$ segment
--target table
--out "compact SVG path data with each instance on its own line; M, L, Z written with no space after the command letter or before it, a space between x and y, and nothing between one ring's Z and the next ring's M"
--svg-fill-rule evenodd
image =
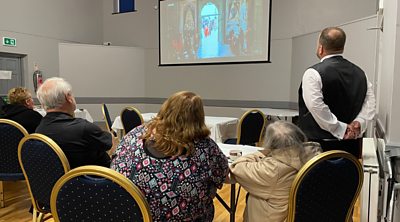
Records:
M211 132L210 137L211 138L216 142L222 142L229 138L236 138L236 132L237 128L238 118L228 117L223 117L205 116L205 122L208 128L209 128ZM114 131L119 132L117 131L123 130L122 122L121 121L120 116L117 116L114 121L111 127ZM144 122L148 122L149 121L157 115L157 113L142 113L142 115Z
M85 109L77 109L74 111L75 117L76 118L80 118L85 119L90 122L93 123L93 121L92 117L89 112ZM38 112L43 116L47 115L46 114L46 111L44 109L40 108L34 108L34 110Z
M229 180L226 181L227 184L228 182L231 186L230 207L218 194L217 192L216 197L220 202L228 211L230 214L230 222L234 222L235 220L235 215L238 198L240 194L240 186L237 195L236 193L236 182L233 178L229 177ZM232 150L241 150L243 155L251 154L263 148L258 147L236 144L229 144L217 143L217 144L223 153L228 157L229 157L229 151ZM232 161L228 159L230 165Z

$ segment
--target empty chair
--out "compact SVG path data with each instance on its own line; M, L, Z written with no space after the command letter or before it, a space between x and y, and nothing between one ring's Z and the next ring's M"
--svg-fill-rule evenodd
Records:
M121 174L108 168L97 166L83 166L74 169L63 176L54 186L51 197L51 210L55 221L81 221L94 221L98 222L105 221L117 221L146 222L152 221L149 206L142 192L127 178Z
M109 114L108 108L107 108L106 104L103 103L102 105L102 109L103 117L105 121L107 130L111 132L115 137L116 135L116 133L112 130L111 125L112 127L112 122L111 118Z
M330 221L334 222L341 221L351 221L353 207L362 187L363 177L363 171L361 163L352 155L346 152L337 150L333 150L322 153L308 161L301 169L295 178L291 187L289 199L288 217L287 222L309 222Z
M233 139L229 139L225 141L225 143L232 144L238 144L256 146L256 145L260 146L262 144L259 144L261 140L263 133L265 127L266 121L265 115L259 110L254 109L244 113L239 121L237 129L237 138Z
M138 126L143 124L143 118L139 110L133 107L125 107L122 111L120 116L121 120L124 130L123 135L124 133L124 135L130 131L134 128Z
M68 161L65 155L59 146L51 139L41 134L32 134L23 138L20 143L18 149L18 158L27 183L33 206L33 221L41 221L45 213L50 213L50 197L52 188L59 178L66 173L70 169Z
M3 181L9 181L24 180L24 176L20 167L18 159L18 145L21 140L24 136L28 135L28 133L24 127L18 123L14 121L6 119L0 119L0 206L1 208L5 206L4 201L3 185Z

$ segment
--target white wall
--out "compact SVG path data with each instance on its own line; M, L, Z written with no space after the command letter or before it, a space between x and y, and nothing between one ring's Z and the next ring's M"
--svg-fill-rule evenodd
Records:
M113 1L109 0L103 0L103 23L104 25L103 29L104 41L112 42L113 45L138 47L149 48L154 48L158 46L158 11L154 9L154 6L158 6L158 0L135 0L135 6L137 11L132 13L125 13L112 15L113 7Z
M60 44L59 48L60 70L60 76L68 80L71 84L73 88L74 97L98 98L111 97L117 98L132 97L145 97L144 80L145 72L144 61L145 57L143 48L127 47L94 45L76 44ZM87 105L81 103L78 107L88 109L95 121L101 120L100 105ZM109 104L110 113L114 116L119 114L123 107L121 104L115 105Z
M32 76L34 63L37 63L43 72L45 78L52 76L57 76L59 72L58 57L58 43L63 42L72 42L97 44L102 43L102 12L102 3L97 0L60 0L56 1L48 0L40 0L30 1L15 0L11 1L1 1L0 14L0 38L5 36L17 39L17 47L8 47L0 46L0 52L7 52L27 55L24 59L24 73L25 85L33 91Z
M292 0L291 2L292 10L287 13L292 13L294 17L293 21L294 25L292 35L296 36L312 32L318 31L327 26L334 26L345 23L372 15L376 13L377 0L333 0L335 1L327 0ZM280 4L279 0L272 2L276 4Z
M379 65L379 90L378 97L379 101L378 124L383 127L386 134L386 142L388 145L395 144L400 144L400 132L397 126L400 124L400 120L397 114L400 109L398 108L399 104L398 99L395 95L399 95L398 93L399 87L396 87L398 78L399 66L399 52L400 54L399 46L400 42L398 40L400 33L398 30L398 5L397 1L384 1L384 25L383 23L384 30L381 35L382 41L380 52L382 57Z

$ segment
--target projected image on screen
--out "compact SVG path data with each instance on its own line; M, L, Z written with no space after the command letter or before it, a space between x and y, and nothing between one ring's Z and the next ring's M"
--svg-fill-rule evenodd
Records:
M165 0L160 2L159 18L160 20L160 31L159 35L160 43L160 65L168 65L213 63L264 62L269 62L270 0Z

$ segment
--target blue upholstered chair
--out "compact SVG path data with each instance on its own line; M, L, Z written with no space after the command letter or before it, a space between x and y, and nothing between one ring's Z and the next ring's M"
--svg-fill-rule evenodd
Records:
M32 134L23 138L20 143L18 149L18 158L26 180L31 198L33 207L33 221L41 221L46 213L50 213L50 197L52 188L59 178L69 171L70 167L67 158L59 146L51 139L41 134Z
M18 145L22 138L28 134L25 128L16 122L11 120L5 119L0 119L0 207L2 208L5 206L3 192L3 181L9 181L24 180L24 177L18 161Z
M52 214L56 222L72 221L90 221L103 222L116 221L145 222L152 221L149 206L143 194L131 181L121 174L111 169L99 166L83 166L74 169L65 174L55 185L52 191L51 198L51 208Z
M2 107L8 103L2 98L4 97L0 96L0 115L4 114L3 108Z
M130 131L134 128L138 126L143 124L143 118L140 112L140 111L133 107L125 107L122 111L120 116L121 120L124 130L124 135Z
M107 108L106 104L103 103L102 105L102 109L103 117L105 121L107 130L111 132L114 136L117 136L115 132L112 130L111 125L112 127L112 122L111 118L109 114L108 108Z
M310 160L304 165L296 176L292 184L289 197L288 222L318 222L323 221L325 222L352 221L352 211L356 200L361 190L363 179L363 170L360 161L347 152L336 150L321 153Z
M260 146L260 144L263 134L266 122L265 115L259 110L255 109L245 112L239 121L237 129L237 138L228 139L223 143L232 144L236 144L256 146Z

